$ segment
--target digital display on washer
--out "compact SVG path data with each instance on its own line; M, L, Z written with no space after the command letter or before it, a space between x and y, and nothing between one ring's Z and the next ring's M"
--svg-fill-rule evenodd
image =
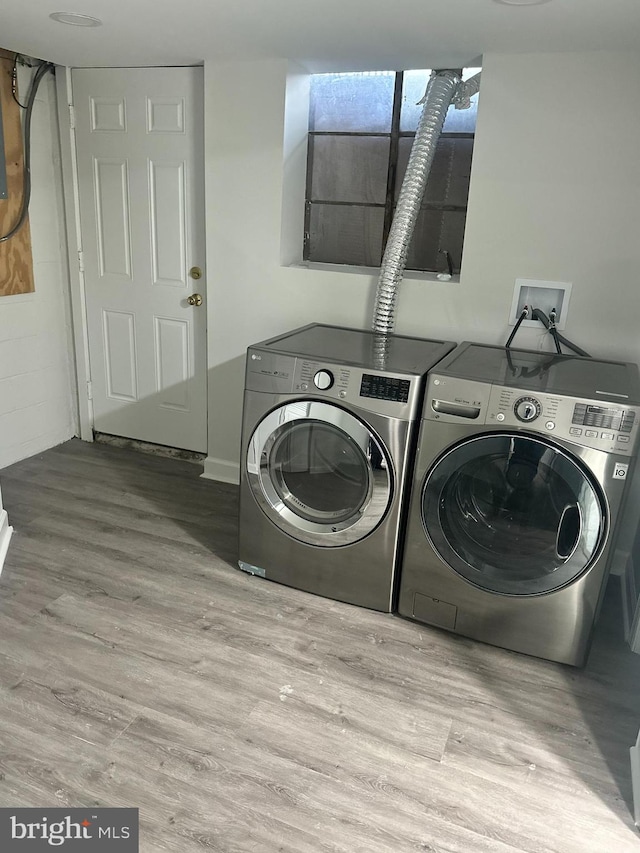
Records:
M410 388L410 380L368 374L364 373L362 377L360 392L360 397L374 398L393 402L406 403L408 400Z
M617 430L623 432L631 432L635 417L635 412L619 408L604 407L580 403L575 405L572 421L572 423L587 426L594 426L600 428Z

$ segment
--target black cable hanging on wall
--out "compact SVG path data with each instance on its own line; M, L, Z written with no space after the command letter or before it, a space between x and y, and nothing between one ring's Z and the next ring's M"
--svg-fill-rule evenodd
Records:
M533 308L531 312L531 318L542 323L551 336L555 345L556 354L563 355L561 345L566 346L579 356L590 358L590 354L580 347L575 344L559 333L556 324L556 315L555 310L552 310L551 317L547 316L541 309ZM529 311L529 307L525 305L505 345L505 349L509 350L512 342L523 321L527 318Z
M555 323L555 317L552 321L542 310L534 308L532 312L532 319L537 319L542 323L553 338L556 346L557 352L562 353L560 346L561 343L577 354L583 357L591 357L590 354L580 347L570 341L558 332Z
M16 223L7 234L0 236L0 243L8 241L20 230L26 220L31 196L31 176L30 172L31 146L31 120L34 103L38 88L42 79L47 72L54 70L54 65L47 62L40 63L32 79L25 106L18 101L16 94L17 64L18 56L16 53L12 74L12 95L17 104L25 110L24 129L24 159L22 203Z
M524 305L523 309L505 345L505 349L509 349L513 340L521 325L523 321L527 318L529 310L528 305Z

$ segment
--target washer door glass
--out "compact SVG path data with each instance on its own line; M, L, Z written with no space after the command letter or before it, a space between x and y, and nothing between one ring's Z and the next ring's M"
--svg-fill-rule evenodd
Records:
M333 547L352 543L369 534L384 518L391 500L392 489L391 468L388 457L380 441L363 422L338 406L312 401L299 401L283 406L268 414L255 430L247 449L247 474L254 496L267 515L282 529L299 540L310 544Z
M590 566L602 547L607 526L606 504L599 488L591 478L567 453L544 441L519 435L495 434L479 436L458 445L444 455L427 475L422 495L423 522L428 536L441 557L458 573L477 586L493 592L516 595L528 595L548 592L570 583Z

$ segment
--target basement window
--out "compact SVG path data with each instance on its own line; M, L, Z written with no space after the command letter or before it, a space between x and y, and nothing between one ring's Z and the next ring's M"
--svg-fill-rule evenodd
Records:
M431 70L320 74L311 76L309 130L305 210L304 260L314 262L379 267L381 261L422 108L418 103L424 95ZM408 256L407 269L433 272L448 271L449 261L454 274L460 271L478 101L476 93L468 110L449 109L438 145ZM464 70L463 76L466 80L481 69Z

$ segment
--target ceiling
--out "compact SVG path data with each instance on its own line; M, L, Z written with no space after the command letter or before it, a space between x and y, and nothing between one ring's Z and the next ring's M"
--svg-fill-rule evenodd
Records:
M640 49L640 0L556 0L533 6L510 6L487 0L265 0L27 0L0 0L1 47L68 66L196 65L205 60L284 58L294 60L310 71L458 67L477 63L477 58L485 52L510 53ZM102 27L88 28L61 25L49 19L50 12L69 11L95 16L104 21Z

